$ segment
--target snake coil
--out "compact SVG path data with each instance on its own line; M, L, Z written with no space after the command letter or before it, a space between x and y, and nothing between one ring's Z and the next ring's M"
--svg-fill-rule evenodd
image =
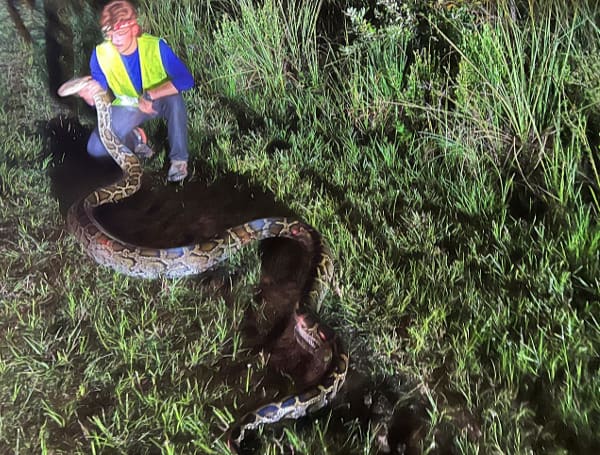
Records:
M246 431L284 419L296 419L329 404L344 383L348 366L348 354L342 350L336 338L321 326L313 313L318 308L326 293L333 276L333 261L329 249L319 234L310 226L300 221L282 217L261 218L227 229L221 234L205 242L168 248L150 248L126 242L108 232L94 216L94 209L100 205L117 202L131 196L139 190L143 171L139 159L120 140L112 131L110 99L106 91L99 91L93 97L97 113L99 134L102 142L110 155L122 170L122 176L111 184L97 188L69 208L67 215L67 226L86 252L98 263L124 274L141 278L176 277L200 274L226 260L246 245L268 238L285 237L312 246L316 256L314 260L315 268L312 280L307 287L307 291L295 306L295 336L298 343L311 353L324 346L330 359L329 368L318 384L300 392L262 406L248 413L232 426L228 432L228 443L232 452L238 452ZM58 92L61 97L76 94L92 80L88 76L69 80L62 85Z

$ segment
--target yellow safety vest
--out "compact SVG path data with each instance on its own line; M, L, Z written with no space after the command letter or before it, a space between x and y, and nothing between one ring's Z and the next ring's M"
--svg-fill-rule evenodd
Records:
M109 86L115 96L114 105L137 106L138 100L141 94L137 92L129 76L119 53L110 41L105 41L96 47L96 53L99 64L106 77ZM137 39L143 90L147 90L160 85L168 80L168 76L162 62L159 45L160 39L148 34L144 34Z

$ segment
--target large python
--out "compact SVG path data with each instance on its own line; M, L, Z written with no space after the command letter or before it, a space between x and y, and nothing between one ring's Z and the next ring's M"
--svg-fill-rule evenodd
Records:
M333 263L330 251L320 235L310 226L297 220L283 217L260 218L226 230L222 234L202 243L166 248L150 248L126 242L108 232L94 216L94 209L98 206L123 200L137 192L141 185L142 168L139 159L120 140L112 131L111 120L110 97L106 91L98 91L93 98L97 112L99 135L108 152L122 170L122 177L109 185L99 187L70 207L67 216L68 228L91 257L100 264L127 275L144 278L173 277L200 274L226 260L246 245L268 238L279 237L290 238L307 246L313 251L315 268L299 302L295 306L294 336L299 345L314 356L318 349L329 363L328 369L318 384L301 392L262 406L248 413L230 427L228 434L228 444L231 451L237 454L246 431L285 419L296 419L325 406L334 398L344 383L348 367L349 358L331 331L319 322L315 315L327 291L333 276ZM69 80L62 85L57 93L61 96L68 96L77 93L92 79L88 76Z

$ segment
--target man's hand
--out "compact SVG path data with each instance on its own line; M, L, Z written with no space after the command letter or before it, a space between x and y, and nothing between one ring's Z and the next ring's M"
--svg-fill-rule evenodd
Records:
M99 83L95 80L88 76L89 80L81 90L77 94L84 99L86 103L90 105L94 105L94 101L93 99L94 95L104 90Z
M146 114L152 115L157 113L158 112L153 109L153 102L144 98L145 97L140 97L138 101L138 106L139 110Z

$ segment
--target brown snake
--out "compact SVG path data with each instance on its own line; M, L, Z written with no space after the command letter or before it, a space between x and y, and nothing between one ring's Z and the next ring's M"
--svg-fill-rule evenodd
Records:
M230 427L228 434L228 443L231 451L237 452L246 431L287 418L296 419L325 406L334 398L344 383L348 367L349 358L332 332L320 324L314 313L319 307L328 289L333 276L334 267L330 251L320 235L310 226L300 221L283 217L273 217L257 219L231 228L205 242L168 248L150 248L126 242L108 232L94 216L94 209L101 205L122 200L136 193L141 185L142 167L138 158L119 139L111 129L111 105L109 96L104 90L94 95L100 137L108 152L122 170L121 178L106 186L99 187L69 208L67 216L68 229L82 245L87 254L100 264L127 275L144 278L175 277L200 274L223 262L248 244L272 237L285 237L313 247L315 269L300 300L295 306L295 337L299 345L313 355L319 349L324 349L330 365L319 383L305 390L260 407L248 413ZM90 81L89 77L70 79L62 85L58 92L60 96L68 96L79 92Z

